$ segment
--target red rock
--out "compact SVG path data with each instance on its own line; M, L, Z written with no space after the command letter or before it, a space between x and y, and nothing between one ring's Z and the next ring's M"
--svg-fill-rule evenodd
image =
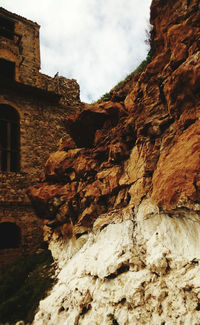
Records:
M129 205L137 207L145 196L151 197L162 209L171 209L179 206L196 208L200 201L200 106L200 31L199 27L200 15L200 4L198 0L188 1L168 0L170 1L153 0L151 7L151 22L153 26L150 41L153 54L151 62L145 67L144 71L131 77L123 85L122 89L113 89L110 96L112 100L92 105L85 105L82 111L77 111L64 120L68 135L64 134L59 146L59 151L51 155L46 164L43 181L30 189L29 194L39 216L48 219L53 219L52 224L60 224L55 230L65 236L72 236L90 229L98 216L103 213L109 214L114 209L119 209Z
M180 115L185 109L189 109L197 106L199 102L199 98L198 96L199 92L200 74L200 51L191 56L183 63L179 66L168 80L169 81L165 84L164 91L168 105L169 110L172 115Z
M62 139L60 139L59 145L58 149L61 151L67 151L67 150L76 148L76 145L74 141L69 137L68 138L64 140Z
M200 178L200 121L198 121L189 127L183 133L177 140L175 144L161 153L156 169L154 173L152 182L153 184L153 190L152 197L162 208L166 209L173 208L177 206L187 206L187 203L193 203L200 202L200 190L199 186Z
M81 112L77 116L77 113L67 117L65 120L65 125L68 132L78 147L85 147L89 148L93 146L95 133L97 130L102 128L109 129L117 124L120 116L125 113L125 111L122 105L118 103L111 103L113 102L105 103L107 102L101 104L92 106L86 106L86 109Z

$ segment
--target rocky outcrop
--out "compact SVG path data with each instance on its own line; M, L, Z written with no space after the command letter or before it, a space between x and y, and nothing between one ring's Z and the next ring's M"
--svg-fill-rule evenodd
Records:
M105 102L95 105L85 105L85 109L80 112L74 113L65 119L65 125L69 136L65 141L61 141L59 151L52 154L46 164L43 181L30 189L29 193L39 216L45 219L50 219L59 226L60 231L64 236L67 223L72 235L90 228L97 217L102 213L131 204L137 207L144 196L150 197L163 209L175 207L180 205L194 207L199 199L199 169L198 165L199 149L199 134L198 129L199 107L200 61L199 41L200 37L199 25L200 15L197 9L199 5L197 1L179 1L171 2L153 1L151 8L151 21L153 28L151 32L153 59L144 72L132 78L124 88L125 100L123 100L123 90L112 94L112 101Z
M200 200L200 121L200 5L197 0L173 1L153 0L151 7L151 41L153 57L143 72L129 80L124 89L112 93L111 100L94 105L86 105L82 111L67 117L64 122L69 137L61 140L58 151L52 154L48 160L40 183L29 189L29 195L39 217L45 220L45 238L50 241L50 247L61 271L58 277L58 282L49 297L42 302L34 324L162 324L198 324L200 320L199 268Z
M50 246L53 254L61 270L58 276L58 281L51 293L45 300L41 301L39 311L36 315L33 325L94 324L169 324L200 324L200 293L199 288L200 282L199 275L200 243L199 234L200 230L199 215L191 212L185 211L172 215L160 213L158 207L146 199L140 206L136 214L129 208L103 215L97 219L90 234L85 234L77 239L59 240L53 235Z

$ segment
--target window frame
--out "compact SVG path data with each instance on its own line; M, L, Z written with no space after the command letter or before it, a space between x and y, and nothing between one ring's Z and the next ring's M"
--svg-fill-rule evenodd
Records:
M0 104L0 172L18 172L20 169L20 121L18 112L10 105L6 105ZM7 115L3 116L1 110L3 106L4 114L7 109Z
M15 80L15 76L16 66L15 62L7 60L1 57L0 58L0 67L2 71L0 78L6 80L4 79L9 80L15 81L13 80Z
M12 40L14 39L15 31L15 21L5 16L0 14L0 36L4 37L8 39Z

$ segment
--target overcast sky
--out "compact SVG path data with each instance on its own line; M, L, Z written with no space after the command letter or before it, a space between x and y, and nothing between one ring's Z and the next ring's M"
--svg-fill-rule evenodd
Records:
M108 91L135 69L146 56L148 49L145 43L146 34L145 32L149 27L149 11L151 0L43 0L0 0L0 6L10 11L18 14L38 23L41 27L40 32L41 64L41 72L53 76L58 72L67 78L72 78L77 80L80 86L81 97L82 101L89 102L95 101Z

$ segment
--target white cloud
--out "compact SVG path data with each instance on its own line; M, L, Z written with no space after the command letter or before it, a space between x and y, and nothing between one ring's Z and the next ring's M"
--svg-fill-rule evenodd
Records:
M146 36L145 31L148 25L149 15L149 9L151 0L115 0L45 0L19 0L15 1L11 0L1 0L1 5L6 9L16 13L34 21L41 25L40 35L41 45L41 58L42 70L40 71L52 76L57 72L65 77L77 79L81 90L81 97L83 101L89 101L98 99L104 93L108 91L134 69L146 55L147 51L147 47L144 41Z

